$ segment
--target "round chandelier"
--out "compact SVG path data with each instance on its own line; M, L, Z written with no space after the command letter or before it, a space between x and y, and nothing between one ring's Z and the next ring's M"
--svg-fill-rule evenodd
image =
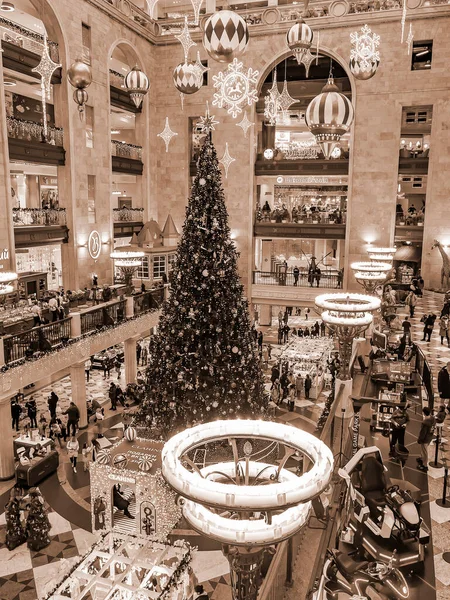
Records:
M16 272L0 272L0 295L6 295L14 292L14 287L11 283L19 278Z
M125 87L128 91L133 102L138 109L141 107L143 100L149 89L149 82L148 78L144 72L136 66L126 75L124 82Z
M397 248L395 247L371 247L366 251L371 261L382 261L380 262L388 261L392 261L396 252Z
M205 23L203 39L203 44L206 51L210 57L219 62L225 63L229 63L244 53L247 48L249 40L249 33L247 24L243 18L238 14L229 10L221 10L210 16Z
M145 255L144 251L121 251L117 250L110 254L110 258L112 258L115 262L116 266L121 267L138 267L141 263Z
M327 83L323 88L321 93L312 100L308 106L305 115L306 124L320 146L326 159L330 158L333 151L338 144L342 136L349 131L354 115L353 107L351 102L344 94L340 93L338 88L334 83L333 77L330 76Z
M230 563L233 600L256 600L259 586L259 570L266 551L274 551L274 546L298 532L305 524L310 512L312 500L322 493L331 480L333 469L333 457L329 448L311 434L288 425L258 420L226 420L202 424L175 435L165 445L162 452L162 473L168 484L183 497L183 515L192 527L201 534L220 542ZM229 460L224 456L202 468L198 468L189 457L197 447L212 448L222 441L228 441ZM285 468L286 462L293 456L306 456L313 464L305 474L299 475ZM256 459L265 443L268 457L271 449L279 445L283 451L275 453L282 459L273 458L274 465Z
M376 261L374 262L356 262L351 264L351 267L354 272L355 280L362 285L366 293L370 294L374 292L376 288L386 280L388 272L392 269L392 264Z
M305 23L303 19L300 19L290 28L287 34L287 43L299 65L301 65L305 56L310 48L313 40L313 30Z

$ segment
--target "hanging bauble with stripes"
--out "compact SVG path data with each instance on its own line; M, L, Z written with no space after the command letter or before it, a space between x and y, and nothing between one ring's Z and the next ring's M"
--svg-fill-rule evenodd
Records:
M203 77L199 77L199 71L197 65L191 61L187 61L176 66L173 73L173 79L176 89L181 93L189 95L199 91L203 84Z
M234 12L229 10L221 10L209 17L205 24L203 39L203 45L210 57L219 62L229 63L244 53L248 45L249 39L249 33L247 24L241 16Z
M327 83L323 88L321 93L312 100L308 106L305 115L306 124L320 146L326 159L329 159L334 149L338 144L342 136L349 131L351 125L353 120L354 112L351 101L343 94L339 90L331 76Z
M124 82L125 86L133 102L137 108L141 107L143 100L149 89L149 80L145 73L136 66L126 75Z
M310 48L313 40L313 30L300 18L289 30L287 34L287 44L292 51L299 65L303 63L303 59Z

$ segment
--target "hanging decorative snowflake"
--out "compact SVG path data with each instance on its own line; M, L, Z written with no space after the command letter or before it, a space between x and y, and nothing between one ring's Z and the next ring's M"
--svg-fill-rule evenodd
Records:
M236 123L236 126L241 127L244 133L244 137L247 138L247 133L250 128L255 124L249 120L247 116L247 112L245 112L243 117L241 121L238 123Z
M219 124L219 122L215 120L215 116L210 114L209 106L207 101L207 106L205 116L201 116L198 123L198 126L201 132L208 134L212 131L215 131L215 125Z
M366 23L361 29L361 34L354 32L350 34L350 39L353 46L350 53L350 59L358 62L361 70L364 71L371 69L373 64L380 61L380 55L377 49L380 43L380 36L372 32Z
M227 141L225 152L223 156L218 162L222 164L223 164L225 172L226 179L228 175L228 171L230 166L236 159L231 157L229 153L228 145Z
M287 118L289 107L298 101L289 95L287 86L287 82L285 79L284 82L282 92L279 96L278 101L278 106L279 110L281 110L283 118Z
M243 70L243 64L235 58L228 66L227 72L219 72L218 76L213 76L214 86L218 91L214 93L213 105L221 108L226 107L227 111L234 118L242 112L242 107L257 102L258 98L256 87L259 72L250 68L245 73Z
M175 131L174 133L170 128L169 123L169 119L167 116L165 122L165 127L161 133L157 134L157 137L159 137L163 139L165 143L166 149L166 154L168 151L170 142L172 138L178 135Z
M199 86L202 85L203 81L203 77L204 73L210 70L210 68L203 65L200 58L200 53L198 50L197 55L197 59L194 65L194 67L198 75L197 74Z
M187 16L185 16L184 26L180 34L174 36L182 45L184 50L185 62L187 62L188 58L188 54L191 47L198 45L192 39L190 35L189 30Z

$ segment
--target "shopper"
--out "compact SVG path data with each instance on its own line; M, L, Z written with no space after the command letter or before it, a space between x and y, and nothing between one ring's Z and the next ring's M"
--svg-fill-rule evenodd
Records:
M296 265L293 269L294 282L293 285L296 286L298 285L298 283L300 272L299 268Z
M320 326L320 333L321 337L324 337L326 334L326 327L324 321L321 321Z
M432 313L423 316L421 320L424 324L423 337L422 341L426 341L430 342L431 340L431 336L434 326L436 318L436 315Z
M117 394L116 385L112 382L111 381L110 387L108 393L111 404L110 409L114 411L118 410L117 409Z
M414 316L415 307L417 303L417 298L416 294L412 291L409 291L409 292L405 300L405 304L408 308L409 310L410 318L413 318Z
M141 358L142 352L142 345L140 340L138 340L136 344L136 352L137 366L139 366Z
M320 284L321 274L321 269L318 267L317 266L314 272L314 277L316 281L317 286L318 288Z
M259 353L262 354L263 342L263 335L262 331L259 331L258 334L257 341Z
M272 389L274 382L279 379L280 375L280 372L277 364L276 364L272 366L271 373L271 385L272 383L271 389Z
M286 261L285 260L279 268L279 283L280 285L284 286L286 285L287 271L288 265Z
M37 301L35 301L31 309L31 312L33 316L33 326L36 327L40 325L41 325L41 320L42 312L40 307Z
M61 436L61 427L59 423L57 422L60 420L55 418L50 421L49 434L50 439L54 440L55 438L59 441L59 446L62 447Z
M286 324L283 329L283 343L287 343L288 342L289 336L290 328L288 324Z
M397 442L400 450L405 447L405 437L406 427L409 421L409 416L407 412L406 408L398 406L394 411L391 418L391 423L390 456L395 456L396 452L395 449Z
M88 471L89 469L89 464L92 460L93 448L92 442L88 442L83 444L82 453L83 468L84 472Z
M120 379L121 377L121 363L119 359L117 358L116 357L115 363L115 367L117 375L117 379Z
M49 306L50 313L52 318L52 322L56 322L58 319L58 304L57 300L55 296L52 296L50 299L48 304Z
M411 327L411 323L408 318L409 317L405 317L404 321L402 322L402 326L404 333L405 336L410 336Z
M296 391L296 387L295 383L291 383L290 385L289 383L288 394L288 409L290 412L294 411L295 401L297 393Z
M284 326L279 326L278 328L277 337L277 341L278 345L281 345L283 343L284 333Z
M52 390L48 399L48 406L50 414L51 419L55 419L56 417L56 411L59 398L56 393Z
M438 376L438 389L441 400L450 400L450 360L445 366L440 369Z
M282 327L283 325L283 313L281 309L280 310L278 314L278 323L279 327Z
M305 378L304 386L305 388L305 398L308 399L309 399L310 395L310 390L312 386L312 381L309 374L307 374Z
M18 433L19 429L19 423L20 415L22 411L22 409L20 405L16 400L12 400L11 403L11 409L12 425L12 429L15 429Z
M36 428L36 430L38 426L37 423L37 409L36 402L33 397L30 397L28 401L26 403L27 414L30 421L30 428Z
M279 405L282 400L282 392L281 385L279 379L276 379L273 383L271 389L271 400L274 404Z
M66 447L71 464L72 464L73 472L77 474L76 464L77 466L77 460L79 449L79 443L76 438L74 433L68 442Z
M303 387L304 384L302 376L300 372L299 371L296 377L296 388L297 398L301 398Z
M428 470L428 447L433 437L435 423L435 419L428 407L424 407L422 410L423 415L423 419L417 442L420 447L421 456L417 460L417 468L422 471L427 472Z
M78 408L73 401L71 401L69 407L63 414L68 416L67 431L70 437L70 431L72 426L72 436L75 436L76 432L77 425L80 417L80 413Z
M449 330L449 319L447 315L440 317L439 328L439 333L441 340L441 345L445 344L444 343L444 337L446 338L448 346L450 346L449 335L448 328Z
M282 391L282 397L283 401L287 396L289 383L287 371L283 371L280 378L280 383Z
M305 309L305 320L309 320L308 319L310 312L310 308L308 307L306 308Z
M147 365L148 361L148 347L147 345L143 343L142 346L142 352L141 356L142 360L142 365L145 366Z
M41 438L45 437L46 433L47 425L47 420L43 414L41 414L38 425L39 436L40 434Z

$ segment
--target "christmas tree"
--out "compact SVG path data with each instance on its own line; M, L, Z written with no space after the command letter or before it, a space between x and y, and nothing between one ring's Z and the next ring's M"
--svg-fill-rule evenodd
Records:
M31 550L38 551L50 544L49 532L51 527L44 504L44 500L38 491L34 492L30 492L30 502L29 511L26 524L26 531L28 539L28 546Z
M20 504L18 498L12 498L5 507L6 529L6 538L5 542L8 549L12 550L26 541L26 535L20 519Z
M243 287L240 282L237 267L238 254L231 239L227 213L216 151L208 135L201 150L197 166L197 172L186 211L185 221L172 274L170 299L164 304L157 334L151 338L147 375L148 387L146 399L142 403L136 419L138 424L148 426L154 423L164 435L191 424L213 420L218 418L259 417L265 412L266 401L263 380L249 317L247 302L243 296Z

